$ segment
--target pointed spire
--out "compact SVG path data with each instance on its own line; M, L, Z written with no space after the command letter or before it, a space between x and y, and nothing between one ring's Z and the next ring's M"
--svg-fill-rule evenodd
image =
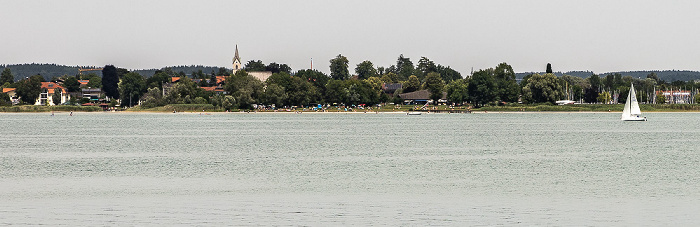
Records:
M236 58L240 63L240 59L238 49L236 44L235 50L235 54L234 59L235 62Z

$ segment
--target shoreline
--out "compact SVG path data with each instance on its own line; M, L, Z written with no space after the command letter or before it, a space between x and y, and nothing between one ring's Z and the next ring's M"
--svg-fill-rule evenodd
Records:
M186 114L199 115L204 114L208 115L221 114L301 114L381 114L406 114L409 112L419 112L426 115L431 115L438 114L442 115L447 114L570 114L574 113L589 114L619 114L623 112L619 111L539 111L473 111L470 113L444 113L421 111L402 111L356 112L337 112L339 111L325 112L309 111L305 112L283 111L274 112L270 111L253 111L247 112L243 111L227 112L211 112L207 111L201 112L183 111L179 112L157 111L72 111L73 113L83 113L116 114ZM44 114L53 112L55 114L69 114L71 111L45 111L19 112L0 112L0 114ZM643 113L700 113L700 111L649 111Z

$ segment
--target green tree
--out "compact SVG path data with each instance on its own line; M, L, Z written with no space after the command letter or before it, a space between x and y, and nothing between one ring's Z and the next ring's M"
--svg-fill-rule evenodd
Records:
M344 82L340 80L331 79L327 84L326 87L325 100L330 103L341 103L345 100L348 95L348 91L347 90Z
M287 99L287 95L283 87L273 83L274 84L268 84L265 88L265 90L263 96L263 102L267 104L273 104L277 107L279 107L283 106L283 102Z
M285 73L289 74L291 73L291 69L288 65L284 64L279 64L275 62L273 62L269 64L266 67L266 71L269 71L273 73L285 72Z
M403 89L403 92L408 93L406 92L411 92L419 90L421 85L420 81L417 76L413 75L409 76L407 81L402 85Z
M96 75L92 74L93 75L94 75L93 77L89 77L89 81L86 85L87 87L92 88L102 88L102 78Z
M652 79L657 83L659 83L660 80L657 74L653 72L649 73L651 74L648 74L646 78L648 78Z
M497 94L498 98L502 101L509 102L517 102L520 92L520 87L517 83L515 79L515 75L514 71L511 66L504 62L498 65L494 70L494 75L498 87Z
M41 90L41 81L38 77L32 76L33 77L19 81L19 85L17 86L16 93L20 98L21 101L26 104L34 104L39 97Z
M119 88L118 90L119 76L117 70L117 68L112 65L107 65L103 68L102 73L103 74L102 81L102 91L106 93L104 94L108 97L116 99L119 99Z
M0 84L10 83L10 84L14 83L14 76L12 73L10 68L6 66L0 75Z
M445 85L444 82L439 74L435 72L430 72L426 77L425 87L431 94L430 93L430 98L434 101L433 104L436 105L438 104L438 100L442 98Z
M252 72L261 71L265 71L266 69L266 67L262 61L258 60L249 60L244 66L245 70L248 71Z
M430 60L426 57L421 57L421 58L418 62L418 64L414 72L416 74L418 74L419 79L424 78L428 73L433 72L437 72L438 69L434 62Z
M468 81L465 79L458 79L451 82L446 86L447 94L447 98L449 102L456 103L460 104L465 102L468 101L469 94L468 91Z
M600 93L598 97L598 102L605 104L610 104L612 97L610 93L606 91L605 91L601 93Z
M164 98L163 100L162 92L159 88L155 87L148 88L148 91L144 94L142 98L143 102L142 101L142 106L146 108L153 108L158 106L162 106L166 104Z
M197 86L197 84L189 78L185 76L186 77L181 77L179 82L173 85L166 97L166 102L172 104L192 104L196 97L209 97L214 95L205 91L201 88Z
M71 76L67 77L63 83L63 85L68 91L69 92L76 92L80 90L80 83L75 77Z
M415 68L412 62L409 58L404 57L402 53L397 59L397 63L395 68L396 72L395 72L398 76L401 81L408 79L409 76L414 75L414 68Z
M348 59L340 54L339 55L335 57L336 58L330 60L330 67L331 75L330 73L331 78L339 80L346 80L350 78L350 75L348 69L348 63L349 63Z
M667 100L666 101L666 97L662 94L657 94L656 97L656 104L665 104Z
M254 77L250 75L244 70L239 70L233 75L228 78L226 84L224 86L224 90L228 92L233 98L236 102L236 105L240 108L248 109L252 108L251 104L257 104L262 96L263 89L264 85L261 81Z
M497 84L494 78L491 73L492 69L488 69L486 70L479 70L473 74L469 83L468 86L469 99L477 106L482 106L488 103L495 101L497 96L496 89L497 91Z
M121 99L121 105L130 107L137 103L140 99L147 89L144 78L139 73L130 72L123 76L118 84L118 88Z
M298 77L313 84L318 90L319 92L324 93L325 91L325 86L331 78L329 76L317 70L314 70L308 69L306 70L300 70L295 73L294 76Z
M171 81L171 77L165 72L161 71L157 72L152 76L145 80L148 88L153 88L162 89L163 84L168 83Z
M4 93L0 92L0 106L11 106L12 104L10 96L6 93Z
M399 82L398 75L392 72L391 72L384 74L380 79L385 83L397 83Z
M62 100L61 99L62 89L58 88L55 88L53 93L52 96L52 101L54 105L58 105L60 104Z
M355 69L355 73L357 74L359 79L367 79L371 77L377 77L378 75L377 71L371 61L366 60L360 63L359 63Z
M455 80L462 79L462 77L460 73L455 70L450 68L449 66L447 67L441 66L443 65L438 65L437 67L437 71L442 77L445 82L450 82Z
M546 74L542 75L538 74L534 74L528 81L523 90L523 99L530 103L542 103L547 102L554 103L561 98L564 97L563 91L561 84L562 84L558 77L553 74Z

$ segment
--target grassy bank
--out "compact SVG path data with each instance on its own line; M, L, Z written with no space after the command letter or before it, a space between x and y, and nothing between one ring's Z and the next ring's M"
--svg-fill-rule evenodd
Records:
M509 112L526 111L530 112L549 111L576 112L606 112L610 111L617 112L621 112L625 104L582 104L580 105L520 105L498 106L492 106L475 109L473 111L500 111ZM642 112L700 112L700 104L640 104L640 108Z
M0 106L0 112L42 112L61 111L68 112L66 111L83 112L93 112L102 111L102 108L95 106L74 106L70 105L50 106L23 105L18 105L14 106Z

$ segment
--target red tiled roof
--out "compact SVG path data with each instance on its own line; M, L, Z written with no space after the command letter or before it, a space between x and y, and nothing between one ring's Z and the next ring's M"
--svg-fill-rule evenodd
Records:
M14 91L17 89L15 88L3 88L2 91L2 93L6 93L9 92Z
M171 82L174 83L179 81L180 79L180 77L171 77Z
M222 83L225 81L226 77L224 76L216 76L216 82L217 84Z
M49 95L54 93L54 89L58 88L62 90L63 93L67 92L66 91L63 87L54 82L41 82L41 89L47 89Z
M203 89L207 91L213 91L217 88L215 87L200 87Z
M87 85L89 82L89 80L78 80L78 82L82 85Z

